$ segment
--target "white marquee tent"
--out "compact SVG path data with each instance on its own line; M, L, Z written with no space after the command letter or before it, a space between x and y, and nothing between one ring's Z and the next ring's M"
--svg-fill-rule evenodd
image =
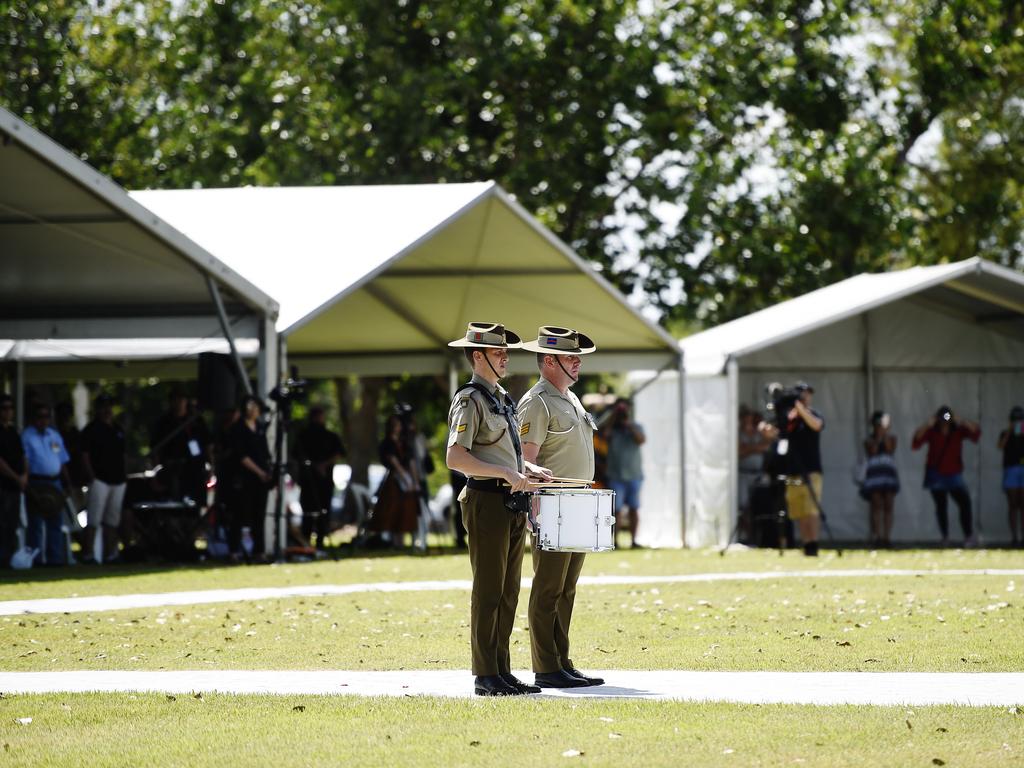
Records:
M1001 485L1001 455L995 443L1013 404L1024 404L1024 275L976 258L956 263L855 277L684 339L685 371L685 503L679 508L678 476L661 458L677 423L675 382L667 375L639 395L637 407L638 421L646 424L651 437L644 455L648 476L643 503L645 515L665 518L652 524L666 531L682 529L685 508L685 540L690 547L725 543L735 522L737 503L737 412L741 402L763 410L765 384L807 380L816 388L815 405L826 419L821 445L825 480L823 504L836 539L850 541L868 540L867 504L858 497L853 480L870 414L875 408L891 412L898 443L896 459L902 483L895 510L894 540L902 543L939 540L931 499L922 486L924 454L910 449L912 432L943 403L982 425L980 445L964 444L965 477L973 499L975 519L984 542L1009 541L1008 519ZM959 532L955 512L951 512L951 533Z
M261 386L271 387L277 378L276 302L245 278L131 198L118 185L9 112L0 107L0 340L1 356L21 372L29 362L109 359L130 349L140 356L152 356L155 350L199 351L215 337L223 338L225 321L232 335L250 338L249 351L258 355L257 372ZM18 391L26 376L18 375L15 380Z
M446 348L447 341L463 334L467 320L497 320L527 337L542 323L580 328L597 340L600 351L587 361L589 370L627 370L661 367L677 359L678 345L663 329L643 318L612 286L492 181L484 183L283 188L255 188L132 192L133 197L280 300L279 329L287 341L289 362L299 364L303 375L442 373L462 358ZM528 355L513 355L513 373L534 371Z

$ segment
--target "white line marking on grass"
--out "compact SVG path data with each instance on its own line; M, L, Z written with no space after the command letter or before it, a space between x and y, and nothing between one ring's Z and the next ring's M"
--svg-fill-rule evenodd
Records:
M473 587L470 579L456 580L363 583L333 585L327 584L280 587L248 588L37 599L0 602L0 616L9 615L53 613L75 613L171 606L188 606L215 603L254 601L298 597L315 597L370 593L453 591L468 591ZM794 578L904 577L929 576L1024 576L1024 569L966 569L924 570L892 569L858 569L854 570L808 570L765 572L736 572L641 576L618 575L582 576L578 584L585 586L639 586L651 584L697 583L736 581L765 581ZM528 589L532 580L524 577L522 587Z
M684 701L821 705L916 705L1012 706L1024 702L1024 673L720 672L597 670L609 682L602 687L566 690L546 690L541 698L624 698ZM467 671L202 671L80 671L0 673L0 690L6 694L100 692L134 692L311 695L416 696L472 697L472 675ZM532 680L531 674L519 672L521 679Z

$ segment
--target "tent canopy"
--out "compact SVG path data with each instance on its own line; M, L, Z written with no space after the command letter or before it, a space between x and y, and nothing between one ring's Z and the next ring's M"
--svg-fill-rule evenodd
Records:
M722 373L729 357L743 357L906 297L917 306L934 308L944 314L981 324L1010 338L1024 339L1024 275L976 257L951 264L912 268L895 272L859 275L685 338L680 342L685 352L687 373L693 375Z
M736 511L745 494L738 468L738 409L741 403L764 409L767 383L807 380L815 387L814 404L826 419L820 446L825 482L822 501L833 533L839 540L866 541L869 535L866 505L851 480L863 455L870 414L877 408L890 413L897 446L894 459L903 487L896 499L894 540L907 543L940 540L930 497L921 486L924 452L911 450L912 434L942 403L951 406L958 417L978 421L983 432L979 444L964 443L964 477L972 497L976 531L987 541L1005 542L1009 537L1002 488L1002 455L996 444L1011 407L1021 403L1024 386L1024 279L1018 272L974 258L957 263L854 277L682 340L685 356L685 471L682 477L665 460L656 434L645 445L645 508L669 516L659 527L669 532L681 527L684 508L686 540L691 545L723 544L734 526ZM637 406L638 421L672 424L673 382L665 379L639 395ZM674 504L680 479L685 479L686 499L682 508ZM955 541L960 533L954 521L951 534Z
M589 370L616 370L666 365L679 353L676 343L665 331L642 317L623 296L496 185L489 183L345 187L216 189L132 192L133 197L281 300L280 330L287 336L289 360L299 362L307 375L425 373L443 372L452 356L445 343L464 334L469 319L501 322L529 338L542 323L579 328L595 338L601 351L587 362ZM513 369L530 370L528 355L513 356Z
M239 333L257 337L260 317L276 317L278 306L269 296L134 201L119 186L10 113L0 107L0 233L4 278L0 283L0 339L202 337L221 333L206 277L212 276L221 289L228 312L237 318Z

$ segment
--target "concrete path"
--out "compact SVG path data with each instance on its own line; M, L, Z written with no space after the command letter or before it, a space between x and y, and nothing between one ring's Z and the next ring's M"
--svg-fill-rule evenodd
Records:
M265 600L296 597L317 597L379 592L467 591L471 589L471 580L457 580L305 585L301 586L227 589L178 592L111 595L7 601L0 602L0 616L25 614L90 612L127 609ZM648 576L628 575L582 576L579 581L580 586L637 586L665 584L741 581L768 581L793 578L802 579L937 576L1024 576L1024 569L955 569L933 570L889 569L861 569L839 570L818 569L770 572L735 572ZM528 589L532 579L524 578L521 585Z
M555 699L604 698L720 702L831 705L913 705L1016 706L1024 703L1024 673L834 673L639 671L593 670L608 681L605 686L543 693L532 698ZM471 674L467 671L200 671L83 671L0 673L0 692L5 694L99 692L131 692L256 694L473 697ZM518 672L519 679L532 680L532 673Z

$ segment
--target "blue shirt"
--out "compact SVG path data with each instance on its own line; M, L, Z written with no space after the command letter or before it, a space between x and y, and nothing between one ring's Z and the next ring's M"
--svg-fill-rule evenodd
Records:
M41 434L34 426L28 426L22 433L22 442L30 475L56 476L60 474L62 466L70 460L62 438L55 428L49 427Z

